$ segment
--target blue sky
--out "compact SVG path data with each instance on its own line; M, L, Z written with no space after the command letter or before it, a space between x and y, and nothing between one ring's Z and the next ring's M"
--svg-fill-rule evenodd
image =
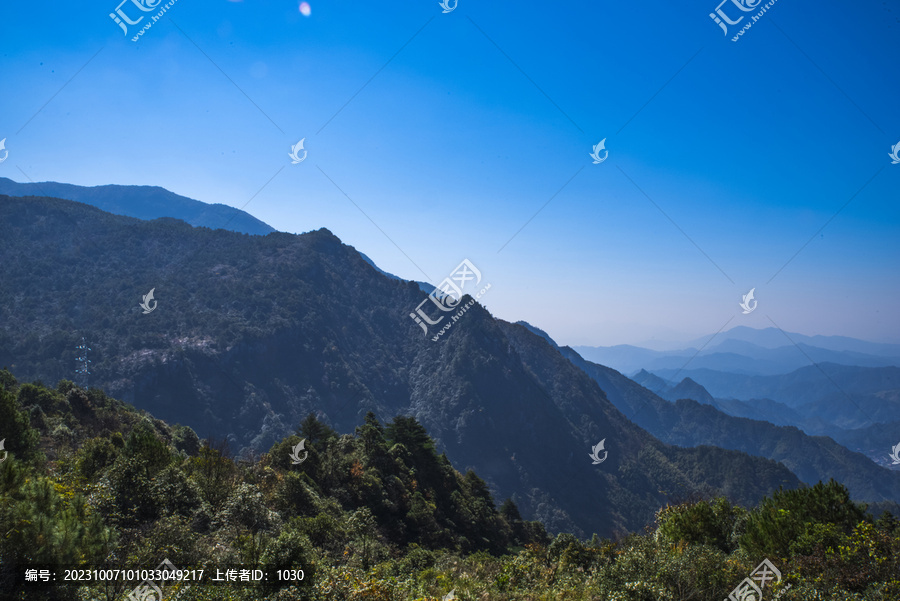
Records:
M400 277L438 282L467 257L493 286L482 302L498 318L534 322L564 344L610 344L691 338L739 325L899 342L900 168L887 155L900 140L896 48L900 27L900 5L878 1L805 3L779 0L735 43L709 18L718 1L615 3L479 3L463 0L446 15L436 0L413 3L311 2L310 16L301 15L298 1L245 2L180 0L135 43L112 21L117 0L55 6L13 1L0 5L0 133L10 154L0 174L15 180L158 185L194 199L236 205L283 231L300 232L326 227ZM754 286L759 309L745 316L737 303ZM308 159L293 166L287 152L303 137ZM608 160L593 165L588 152L605 137ZM734 19L750 20L729 1L722 9ZM129 0L121 8L135 20L140 13Z

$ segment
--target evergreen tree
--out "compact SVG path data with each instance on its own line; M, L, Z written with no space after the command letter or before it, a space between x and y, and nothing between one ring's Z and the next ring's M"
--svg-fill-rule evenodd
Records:
M39 433L30 426L30 420L26 412L20 411L15 395L3 387L0 391L0 429L4 443L4 450L13 457L25 461L29 461L37 456L37 445Z
M366 459L366 463L375 469L377 473L381 475L389 472L392 463L388 452L387 441L385 437L384 429L373 412L369 411L365 417L364 424L356 429L357 435L362 444L363 449L363 453Z
M316 417L311 411L301 423L297 431L300 436L307 439L307 443L315 445L338 437L337 432Z

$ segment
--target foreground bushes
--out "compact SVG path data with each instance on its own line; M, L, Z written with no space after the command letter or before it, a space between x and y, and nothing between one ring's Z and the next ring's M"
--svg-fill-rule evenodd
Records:
M594 539L588 543L566 533L549 539L539 523L523 521L512 499L497 508L485 483L475 473L458 474L414 419L400 416L384 427L371 413L353 436L341 436L311 416L267 454L252 460L233 460L224 441L200 441L188 427L167 425L93 390L83 391L64 381L55 391L36 384L19 387L7 372L0 372L0 414L9 425L10 458L0 465L0 598L37 600L123 600L136 583L25 589L18 580L25 567L38 563L90 566L153 568L165 557L180 568L204 566L208 571L225 565L304 570L304 582L268 588L197 584L166 589L166 600L201 601L228 599L243 601L440 599L452 590L460 600L706 601L723 599L766 557L783 573L781 600L896 601L900 595L900 523L889 514L875 521L834 481L795 491L779 491L750 511L721 499L699 500L660 509L653 529L615 541ZM288 460L289 451L305 438L307 456L298 468Z

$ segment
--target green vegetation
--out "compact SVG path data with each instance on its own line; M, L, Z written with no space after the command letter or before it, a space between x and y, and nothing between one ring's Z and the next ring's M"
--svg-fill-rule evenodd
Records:
M720 498L687 502L659 510L655 528L614 541L595 538L588 543L566 533L550 540L539 523L523 521L512 499L497 508L485 482L474 473L458 474L415 418L398 416L384 426L371 412L352 435L341 435L310 414L294 434L276 443L266 455L247 459L231 458L226 441L200 441L189 427L169 425L92 389L85 391L64 380L53 390L39 384L19 384L7 371L0 372L0 427L11 456L0 465L0 597L8 599L121 601L138 582L26 588L19 582L26 567L41 563L72 566L154 568L166 557L178 568L242 565L269 569L304 569L303 585L263 588L204 584L166 589L166 600L203 601L216 599L289 601L295 599L373 601L439 599L453 589L460 600L708 601L722 599L766 557L783 572L784 601L813 599L883 601L900 599L900 522L888 514L875 521L835 482L775 494L750 511ZM299 466L288 458L294 447L305 439Z

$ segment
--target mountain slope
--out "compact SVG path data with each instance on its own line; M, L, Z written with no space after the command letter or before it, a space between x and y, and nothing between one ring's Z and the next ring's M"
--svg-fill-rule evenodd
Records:
M849 449L865 454L878 464L898 470L890 455L895 445L900 444L900 420L889 423L881 423L862 428L851 430L840 430L831 435L833 439Z
M684 449L665 446L642 429L636 427L610 402L602 389L583 371L576 369L559 351L555 344L532 331L532 326L501 322L504 332L524 363L585 443L585 450L603 437L611 454L622 449L624 457L612 465L618 468L620 477L627 477L630 484L624 491L613 491L628 506L640 507L654 503L649 490L643 497L634 493L649 483L641 464L647 462L664 465L663 457L678 470L668 476L657 467L655 485L677 496L687 493L686 482L692 480L705 495L719 489L731 498L749 499L753 490L742 480L722 477L724 472L741 472L741 467L765 474L765 480L787 487L796 486L793 475L787 476L784 468L773 461L753 466L746 455L709 448ZM574 462L556 468L580 484L590 480L591 471L586 463L580 465L576 455ZM640 450L633 464L634 449Z
M737 450L779 461L805 482L811 483L832 478L844 484L858 500L875 502L886 501L900 502L900 473L879 467L861 454L850 451L826 437L811 437L794 427L780 427L767 422L729 416L712 407L689 400L680 400L673 404L612 369L586 361L571 348L563 346L562 351L567 358L593 378L606 393L608 398L633 421L664 442L683 446L710 445Z
M0 176L0 195L19 196L47 196L81 202L111 213L146 220L168 217L182 220L191 225L258 235L266 235L276 230L248 213L224 204L209 204L178 195L160 187L111 185L91 187L52 182L18 183Z
M612 406L594 382L535 334L494 319L475 303L436 344L408 315L426 298L416 284L386 277L325 229L297 236L277 232L264 237L194 228L173 220L140 221L64 200L0 197L0 312L0 365L7 365L19 378L49 381L73 377L76 344L84 335L92 349L91 383L167 421L191 425L201 436L226 435L237 445L266 450L312 411L340 432L351 432L369 410L379 416L414 415L460 471L474 467L500 497L514 497L527 518L538 517L551 529L610 534L642 528L667 499L660 489L682 496L722 490L748 505L781 485L795 488L798 479L773 461L712 449L681 450L668 447L629 422ZM606 436L610 458L596 467L588 458L589 448ZM146 314L138 304L153 287L156 307ZM754 478L737 477L731 465Z

